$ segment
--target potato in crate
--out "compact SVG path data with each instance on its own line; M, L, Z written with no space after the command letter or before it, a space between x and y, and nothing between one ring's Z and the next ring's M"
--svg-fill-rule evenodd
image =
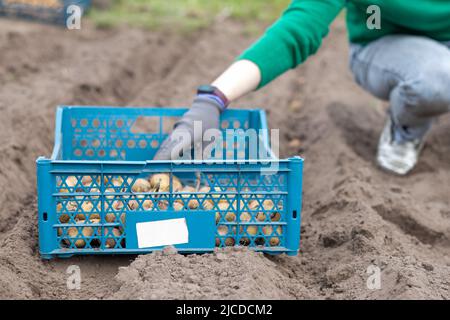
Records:
M134 254L151 252L172 244L181 253L199 253L213 251L215 247L242 246L272 254L286 253L295 256L299 249L301 209L302 173L303 160L298 157L282 160L276 158L270 150L265 112L260 110L226 110L221 117L222 138L215 142L224 150L213 154L213 158L199 160L155 161L151 160L175 122L187 109L162 108L73 107L66 106L57 109L54 150L50 158L41 157L37 159L39 231L40 252L43 258L69 257L75 254ZM251 149L255 144L264 151L256 159ZM256 143L249 143L253 136L257 137Z

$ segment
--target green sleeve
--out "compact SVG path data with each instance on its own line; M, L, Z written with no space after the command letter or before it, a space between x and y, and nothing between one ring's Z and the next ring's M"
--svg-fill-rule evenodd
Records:
M255 63L259 67L262 77L258 89L262 87L286 71L297 66L303 62L311 55L317 51L321 44L323 39L329 32L329 26L339 13L345 4L346 0L294 0L283 14L272 26L268 28L263 36L236 59L241 60L249 60Z

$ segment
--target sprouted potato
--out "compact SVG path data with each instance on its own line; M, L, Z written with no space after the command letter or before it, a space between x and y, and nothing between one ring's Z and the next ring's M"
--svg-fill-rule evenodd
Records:
M168 192L170 189L170 175L166 173L161 173L159 174L155 174L151 176L150 180L151 188L155 189L158 192ZM183 187L180 181L176 176L172 176L173 185L172 187L172 191L175 192L182 190Z
M151 188L150 182L145 179L139 178L137 178L132 187L132 191L136 193L145 192L149 192Z
M216 226L218 224L221 218L221 214L218 212L216 212L215 214L215 218Z
M280 238L275 236L269 239L269 244L272 246L278 246L280 243ZM282 227L280 226L278 226L276 230L277 234L280 235L282 234Z
M242 212L240 216L240 221L243 222L249 222L251 219L251 215L247 212Z
M104 236L106 236L105 247L108 248L114 248L116 245L116 240L113 238L115 237L117 238L121 236L121 233L119 229L118 228L114 228L108 232L108 231L105 227L104 232Z
M60 223L68 223L70 219L70 217L69 215L64 213L65 214L61 214L59 218ZM60 203L58 203L56 207L56 212L59 213L63 210L63 205Z
M237 203L238 205L238 201L237 200L233 200L235 201L232 201L232 206L235 210L236 209L238 208ZM242 200L239 201L240 208L241 210L244 209L245 205L245 202Z
M252 226L248 226L246 230L247 232L247 234L251 235L249 236L253 236L257 235L258 231L258 226L254 225L250 225Z
M68 223L70 220L70 218L68 214L61 214L59 218L60 223Z
M117 191L113 188L108 188L105 190L105 194L115 193ZM114 199L114 195L106 195L106 199Z
M112 204L112 209L115 211L120 211L122 210L124 205L122 201L118 200L114 200ZM107 210L109 209L109 204L107 201L104 205L104 209ZM101 202L99 202L96 209L101 210L102 206ZM111 199L115 197L107 196L108 199Z
M264 246L265 242L265 238L261 237L257 237L254 242L256 242L254 243L258 246Z
M153 207L153 202L150 200L144 200L144 202L142 204L143 210L146 211L150 211Z
M259 204L257 200L252 200L250 201L248 206L250 210L256 210L259 206Z
M236 216L235 213L231 212L227 212L229 213L226 213L225 218L226 221L230 222L234 222L236 220Z
M91 176L83 176L82 181L82 185L86 187L90 187L91 186L93 181Z
M78 237L79 229L81 229L81 232L84 237L90 237L92 236L94 231L92 227L86 227L80 228L74 227L70 227L67 232L69 237L72 238ZM74 244L77 248L81 248L85 247L86 243L87 242L83 239L77 239Z
M122 177L115 177L117 178L113 178L111 182L114 187L119 187L123 185L124 181Z
M65 184L68 188L72 188L76 186L78 181L76 177L74 176L69 176L64 180ZM61 193L69 193L69 189L65 188L62 188L58 191ZM58 183L58 186L61 186L61 183Z
M274 212L273 214L272 212L270 219L271 217L271 221L277 222L275 221L280 221L281 217L281 216L279 212Z
M273 246L278 246L280 243L280 239L277 237L271 237L269 241L270 245Z
M273 227L269 225L267 225L262 228L263 232L263 233L265 236L269 236L272 235L273 231Z
M184 209L184 205L182 203L178 202L174 202L173 205L174 210L176 211L180 211Z
M268 199L267 199L263 201L263 206L265 210L272 210L274 208L274 204L272 200Z
M183 187L179 179L175 176L173 176L173 192L178 192L176 191L182 190Z
M114 211L121 211L123 209L124 205L122 201L116 200L115 200L112 205Z
M195 193L196 191L196 189L194 187L190 186L186 186L180 191L188 193L192 193L190 194L184 194L183 193L182 198L189 198L194 191ZM188 207L191 209L196 209L199 207L199 203L198 200L194 199L190 199L188 203Z
M100 214L96 213L91 213L93 214L90 214L89 218L92 220L96 220L96 219L100 220Z
M189 200L188 205L189 208L192 209L197 209L199 205L198 201L194 199L190 199L192 200Z
M76 213L75 220L77 223L79 222L81 222L85 221L86 217L85 214L81 213L77 214Z
M72 212L77 210L78 208L78 206L76 202L74 201L69 201L67 204L66 209L67 207L67 210Z
M236 232L236 227L231 227L223 225L220 225L217 229L218 234L223 237L229 235L231 234L229 233L235 234ZM225 244L225 246L234 246L235 244L235 239L231 237L227 237L224 242Z
M128 201L128 208L133 211L137 209L139 207L139 203L135 200L132 200Z
M158 201L158 208L161 210L167 210L169 206L169 204L167 200L162 200Z
M224 236L228 234L228 227L224 225L220 225L217 229L218 234L222 236Z
M81 208L83 212L84 213L79 213L75 215L75 219L77 222L80 221L84 221L86 218L86 216L89 216L89 212L91 212L93 208L93 204L89 201L87 201L82 203Z
M212 210L214 206L214 203L209 199L205 200L201 203L203 211L204 210ZM199 188L199 192L202 193L206 193L204 194L200 194L198 197L203 200L210 191L210 188L207 186L203 186Z
M105 221L108 223L113 223L116 219L116 215L113 213L107 213L105 216Z
M248 246L250 243L250 239L246 237L242 237L244 238L241 238L239 242L241 244L239 245Z
M76 177L74 176L68 176L65 181L67 186L70 187L75 187L78 181Z
M210 187L206 186L203 186L199 188L199 192L205 193L209 193L210 191Z
M90 191L90 193L96 193L100 194L100 190L97 188L92 188ZM93 199L99 199L100 196L89 196Z
M225 214L225 220L229 222L231 222L235 221L236 217L234 213L233 213L230 212ZM219 202L218 205L219 210L224 211L226 211L229 207L229 203ZM218 223L218 219L220 220L221 215L220 212L216 212L216 224Z
M93 210L94 206L91 201L85 201L83 202L81 207L82 207L83 212L91 212Z
M266 220L266 214L263 212L258 212L256 216L257 221L261 221L261 222Z
M230 188L227 190L222 190L222 188L220 187L214 187L212 190L216 193L212 194L212 196L213 199L219 199L219 204L220 204L224 203L228 205L229 201L226 197L224 198L221 193L222 193L225 191L231 191L235 190L234 188ZM207 193L211 192L211 187L205 186L199 189L200 192L203 192Z
M212 191L219 193L221 193L224 191L219 187L214 187ZM220 197L221 195L219 194L214 194L211 196L215 199L221 198ZM222 199L220 200L218 201L220 202L224 200L226 201L226 199Z
M231 237L225 239L225 245L228 246L233 246L235 245L235 241L234 238L229 238Z
M203 203L203 209L206 210L212 210L214 206L213 202L210 200L205 200Z
M227 202L219 202L217 206L218 206L219 210L224 211L228 210L230 206L231 205Z
M151 188L153 188L157 190L158 191L167 191L169 190L170 182L170 175L168 174L162 173L160 174L155 174L150 177L150 182Z

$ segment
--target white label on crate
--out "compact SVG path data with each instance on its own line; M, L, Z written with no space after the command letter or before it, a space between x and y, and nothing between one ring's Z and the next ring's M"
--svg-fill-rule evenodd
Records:
M188 238L189 234L185 218L178 219L162 220L158 221L137 223L136 225L138 244L138 248L145 248L161 246L180 244L188 243Z

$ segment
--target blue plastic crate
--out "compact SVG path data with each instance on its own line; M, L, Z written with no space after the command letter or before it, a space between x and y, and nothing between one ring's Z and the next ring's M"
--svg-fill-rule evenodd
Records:
M78 5L83 13L91 6L91 0L0 0L0 15L10 17L16 17L63 25L65 25L69 15L67 11L68 7L72 5Z
M211 252L215 247L236 246L247 246L255 250L273 254L286 253L294 256L298 252L300 237L302 175L303 160L298 157L282 160L276 159L270 150L265 112L261 110L226 110L221 116L221 127L226 143L223 162L208 160L178 161L150 161L174 123L187 109L160 108L74 107L66 106L57 109L54 150L50 159L42 157L37 158L39 239L40 251L43 258L68 257L77 254L136 254L160 250L166 245L173 244L179 252L188 253ZM259 160L249 159L249 147L234 129L261 129L260 140L266 155Z

